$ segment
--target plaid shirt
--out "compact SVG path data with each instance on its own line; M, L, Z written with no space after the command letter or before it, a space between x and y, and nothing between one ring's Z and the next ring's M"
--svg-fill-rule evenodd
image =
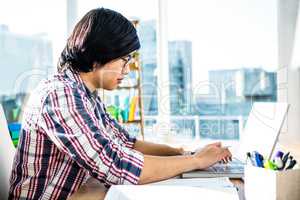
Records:
M90 92L83 83L78 73L74 72L67 68L64 72L56 74L52 79L42 82L31 95L24 112L19 144L17 150L14 161L13 168L10 180L10 190L9 199L41 199L61 200L66 199L72 194L91 176L97 179L107 187L116 184L137 184L144 164L144 156L139 152L134 150L133 147L136 139L129 136L128 132L106 113L105 107L98 96Z

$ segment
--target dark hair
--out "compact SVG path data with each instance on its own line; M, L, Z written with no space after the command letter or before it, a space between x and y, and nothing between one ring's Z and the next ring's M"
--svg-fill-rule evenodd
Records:
M140 48L139 40L135 28L131 22L118 12L109 9L101 8L90 10L79 22L78 22L70 36L64 49L61 54L58 65L58 70L61 71L67 66L69 66L76 71L85 72L92 71L94 61L103 65L112 60L126 55Z

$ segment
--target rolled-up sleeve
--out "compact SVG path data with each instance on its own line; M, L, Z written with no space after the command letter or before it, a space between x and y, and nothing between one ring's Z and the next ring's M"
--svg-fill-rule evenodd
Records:
M107 113L104 105L103 104L105 114L104 115L107 122L107 123L113 131L113 132L120 142L127 147L131 149L133 149L136 141L136 137L130 135L127 130L114 119Z
M144 164L144 159L143 154L130 148L130 145L123 146L115 142L111 139L109 134L101 124L101 120L98 118L83 91L70 87L66 86L50 92L45 100L42 112L42 118L45 122L45 127L43 127L49 137L59 149L72 158L80 166L86 169L94 177L103 182L108 186L115 184L137 184ZM134 139L131 139L128 135L128 144L134 143Z

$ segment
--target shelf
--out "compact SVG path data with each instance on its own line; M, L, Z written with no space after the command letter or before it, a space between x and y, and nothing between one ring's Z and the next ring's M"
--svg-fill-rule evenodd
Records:
M133 63L132 63L129 65L130 69L130 71L138 71L140 69L138 64L139 63L135 62Z
M121 124L130 124L141 123L141 120L135 120L131 121L124 122Z
M134 76L135 77L130 77L135 81L131 82L124 82L124 85L121 85L116 88L116 90L125 90L120 92L121 94L119 95L123 95L123 93L129 92L129 94L130 98L134 97L135 98L139 98L134 102L138 102L138 103L135 108L135 109L139 109L139 116L134 115L138 120L129 121L125 122L121 122L119 123L123 125L131 128L131 126L136 127L138 127L140 131L139 131L143 139L144 139L144 123L142 95L142 86L141 82L142 72L142 68L140 58L140 54L138 51L134 51L132 56L133 58L132 62L129 65L130 73L131 71ZM139 22L138 20L133 20L132 23L133 23L136 28ZM103 90L103 99L105 99L105 94ZM134 91L134 96L131 95L133 89ZM130 109L131 104L130 102L129 107Z
M138 85L133 85L135 86L118 86L117 89L138 89Z

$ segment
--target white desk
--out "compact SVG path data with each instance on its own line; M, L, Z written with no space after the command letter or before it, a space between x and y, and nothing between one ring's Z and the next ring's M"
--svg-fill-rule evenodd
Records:
M121 186L114 186L110 188L106 195L105 200L141 200L139 199L148 200L154 200L152 199L161 200L170 199L175 200L190 199L188 200L209 199L236 200L242 199L244 198L240 198L236 189L232 183L226 178L195 178L193 179L172 179L152 184L135 186L131 185ZM234 181L238 184L241 182Z
M82 186L77 193L70 197L68 200L104 200L106 193L107 195L107 191L97 180L93 179L92 179L87 184ZM243 190L244 185L242 180L238 179L229 179L238 190L239 200L244 200L244 188ZM190 192L194 193L193 194L197 193L199 196L201 192L200 190L197 191L192 189ZM127 189L119 191L118 190L119 194L121 191L121 194L126 191L130 189L128 187ZM139 190L139 193L143 195L145 195L145 194L140 192L143 190ZM187 192L185 191L181 194L185 194ZM132 189L131 192L132 194Z

